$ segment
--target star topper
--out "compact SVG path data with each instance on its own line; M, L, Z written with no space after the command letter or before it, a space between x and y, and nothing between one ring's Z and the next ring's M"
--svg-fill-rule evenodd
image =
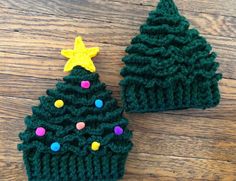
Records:
M96 71L96 67L95 67L91 58L95 57L98 53L99 51L99 47L86 48L83 42L82 37L78 36L75 40L74 47L74 49L70 49L64 50L61 51L61 55L69 59L65 65L64 67L64 71L67 72L71 71L75 66L80 66L91 72L95 72Z

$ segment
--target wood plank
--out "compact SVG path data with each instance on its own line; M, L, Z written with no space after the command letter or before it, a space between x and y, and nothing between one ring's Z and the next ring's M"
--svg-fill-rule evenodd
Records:
M104 18L104 14L97 13L93 11L89 12L94 14L94 18L88 18L83 16L83 9L79 11L79 15L75 18L71 18L70 16L58 16L58 14L43 14L45 13L31 11L14 9L0 8L0 11L2 14L0 21L8 21L9 25L13 25L8 27L2 25L3 29L9 28L8 29L16 32L21 31L33 30L39 26L44 26L45 31L41 32L42 34L46 33L55 26L59 26L56 30L65 31L70 31L74 27L87 28L86 32L89 33L90 29L88 28L95 28L96 26L97 33L108 32L112 33L116 32L114 35L118 40L116 28L122 29L123 33L126 33L126 30L138 30L140 25L146 20L148 11L152 10L150 8L145 11L141 9L134 8L130 11L131 15L127 16L122 12L118 12L107 17L105 18L115 18L108 21L101 21L101 18ZM229 37L235 38L236 17L227 17L219 15L213 15L205 13L185 12L184 14L191 24L198 29L201 33L205 35L209 35ZM104 9L102 12L113 13L108 9ZM119 7L118 11L127 7L124 7ZM22 23L21 27L17 26L18 23ZM12 21L12 19L16 19L19 21ZM27 18L28 16L32 16L31 19ZM42 21L46 21L46 23L41 23ZM27 28L31 25L31 29ZM95 38L100 38L99 35ZM51 26L45 26L45 24L49 25ZM97 31L101 29L104 31ZM85 15L89 14L84 12ZM116 5L112 6L116 8ZM115 41L112 39L114 43ZM80 8L81 6L77 7Z
M212 1L206 0L190 0L192 1L184 0L174 0L174 1L180 10L187 11L197 12L201 13L205 13L230 16L235 16L236 4L236 2L233 0L228 0L226 4L224 0L216 0ZM112 2L117 3L122 3L126 5L126 6L135 5L141 7L156 7L156 6L159 1L157 0L111 0Z
M164 176L180 178L188 178L189 180L196 179L205 179L214 181L219 180L223 180L227 181L236 179L236 175L235 164L229 162L210 160L191 158L167 157L166 156L154 155L144 154L146 153L137 154L131 153L128 160L127 164L127 168L128 173L139 174L150 174L156 176Z
M18 163L20 162L14 163L16 162L10 162L4 159L0 159L0 171L1 181L26 181L27 179L24 168L23 163L24 162Z
M86 27L86 31L81 31L84 33L89 33L91 28L96 31L96 33L113 33L113 37L117 38L116 41L110 39L110 41L115 42L119 42L119 38L118 34L117 29L121 29L125 34L130 33L126 30L133 30L137 31L142 23L146 20L149 9L145 11L141 9L136 12L137 8L133 8L129 13L134 13L128 16L122 12L114 14L107 18L115 18L108 21L100 21L105 16L99 17L101 14L91 11L91 13L94 13L94 17L92 18L83 17L83 10L81 10L79 15L75 18L71 18L70 16L60 16L55 18L59 14L46 14L38 12L26 11L28 10L23 11L12 9L6 9L0 8L0 11L2 14L0 21L9 21L8 24L12 26L5 27L3 23L1 28L14 32L22 31L27 32L35 29L39 26L44 26L45 31L41 32L36 35L48 33L48 30L51 29L55 30L54 26L58 26L56 29L63 32L70 31L71 33L71 28L75 27L81 29ZM229 37L235 38L236 17L227 17L219 15L213 15L205 13L185 12L184 14L194 27L196 27L201 33L205 35L209 35ZM105 9L102 13L106 12L111 13L110 9ZM118 7L118 10L124 9L124 7ZM20 28L17 23L22 23ZM103 37L95 36L96 39ZM102 29L102 32L101 32L96 28ZM18 21L11 20L16 18ZM28 16L32 16L32 18L27 18ZM46 21L45 23L41 23L42 21ZM88 14L84 12L85 16ZM45 26L45 24L49 25L51 26ZM137 19L135 18L140 17Z
M84 16L88 19L97 19L110 22L115 14L121 18L123 14L127 18L133 14L131 13L135 13L134 20L139 17L143 14L148 12L156 7L158 0L113 0L109 1L97 0L82 0L78 1L56 0L51 0L49 4L47 0L36 1L38 0L26 0L22 1L12 0L4 1L0 3L2 7L19 9L22 10L27 10L63 16L70 16L75 17ZM231 16L235 16L236 6L236 2L233 0L228 0L226 4L224 0L214 0L214 2L207 0L192 0L191 3L187 0L175 0L176 3L179 9L185 11L191 11L195 12L213 14ZM94 15L95 12L97 16ZM127 20L125 18L123 21ZM122 21L122 18L119 19Z
M215 160L226 161L231 162L236 164L236 145L235 140L224 139L216 138L210 138L182 136L171 135L172 133L165 134L156 132L152 132L144 131L138 128L134 127L131 122L131 127L134 131L133 143L135 144L133 150L134 153L147 153L155 155L171 156L202 159Z
M175 115L164 113L147 113L145 114L127 114L126 117L130 120L131 124L133 130L141 130L144 132L152 132L162 134L166 134L182 136L195 137L205 138L218 139L232 139L232 140L236 139L236 135L235 130L236 127L235 120L229 120L226 116L226 118L219 119L208 117L210 118L201 117L197 117L193 115L189 114L184 114ZM204 114L203 110L202 112L198 114Z
M32 76L37 76L36 70L40 71L40 76L48 77L50 75L57 76L62 75L56 72L43 74L42 70L62 70L65 61L60 54L60 49L72 47L74 37L75 37L79 31L84 37L88 46L101 46L101 54L93 60L98 63L97 68L101 73L105 68L107 73L107 70L113 68L112 72L118 73L123 65L120 60L124 55L124 48L128 45L130 40L137 32L132 30L128 31L122 27L114 27L108 28L109 25L104 26L93 21L88 22L83 20L77 22L68 18L57 18L53 16L38 15L38 14L29 19L26 13L18 13L18 11L12 10L4 10L2 20L8 19L9 26L4 26L4 23L0 23L0 28L4 32L0 38L1 43L0 48L0 57L2 61L0 61L0 71L4 73L20 75L27 73L34 72ZM207 35L208 40L213 46L215 51L218 52L218 60L221 64L220 71L224 72L224 78L236 78L236 66L234 58L236 55L236 46L234 38L223 37ZM97 30L106 27L102 34L97 33ZM7 18L10 12L12 18ZM67 32L68 23L70 25ZM37 56L36 58L30 57L31 56ZM110 36L113 36L112 41L111 40ZM22 72L23 67L26 69ZM43 27L44 31L40 31ZM117 34L114 36L114 31Z
M125 175L123 180L126 181L158 181L156 180L165 181L189 181L189 179L187 178L182 177L182 178L171 177L165 176L166 177L160 176L159 176L151 174L142 175L140 174L126 173L126 175ZM191 179L191 181L207 181L207 179L201 180L203 179Z

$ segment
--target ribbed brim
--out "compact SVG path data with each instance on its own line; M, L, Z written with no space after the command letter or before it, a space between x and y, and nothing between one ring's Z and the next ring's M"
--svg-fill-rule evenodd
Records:
M63 155L56 155L41 153L35 152L37 153L30 153L24 152L24 160L26 168L29 181L79 181L77 180L84 181L115 181L123 177L124 173L124 167L127 156L127 154L108 154L104 156L98 156L91 154L85 157L79 157L76 155L71 153L67 153Z
M165 88L159 87L157 85L147 89L144 85L140 85L136 83L129 83L129 85L121 85L122 89L121 91L124 108L126 112L157 112L161 111L182 109L191 108L201 108L203 109L213 107L219 104L220 99L220 95L217 81L208 81L204 82L194 81L190 84L182 83L178 83L174 84L170 87Z

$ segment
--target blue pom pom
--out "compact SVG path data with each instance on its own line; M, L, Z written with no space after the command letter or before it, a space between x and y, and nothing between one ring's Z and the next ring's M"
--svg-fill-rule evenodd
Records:
M95 102L95 106L98 108L104 107L103 106L103 101L101 99L97 99Z
M57 142L53 142L55 143L52 143L50 148L51 148L52 151L56 152L60 150L60 144Z

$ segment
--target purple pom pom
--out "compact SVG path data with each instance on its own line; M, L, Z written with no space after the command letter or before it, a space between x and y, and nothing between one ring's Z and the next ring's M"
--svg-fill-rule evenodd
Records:
M116 135L120 135L123 134L123 129L119 126L115 126L114 131L114 132Z

